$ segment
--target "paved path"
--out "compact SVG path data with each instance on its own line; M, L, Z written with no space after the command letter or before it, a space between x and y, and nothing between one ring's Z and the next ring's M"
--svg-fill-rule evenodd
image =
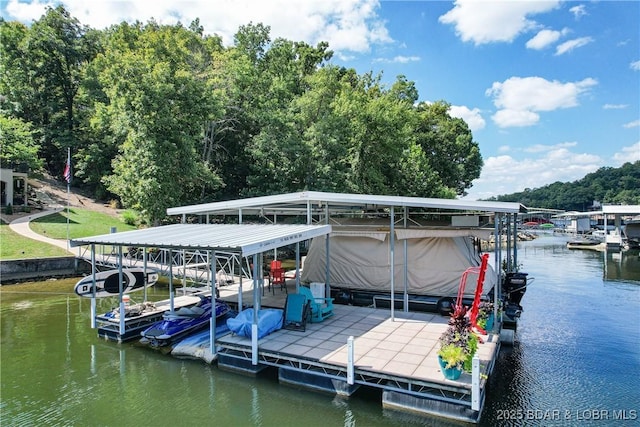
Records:
M62 211L64 207L54 207L49 209L13 220L9 225L10 229L18 234L31 239L36 240L56 246L66 250L75 255L77 255L77 248L69 249L67 240L53 239L34 232L29 226L29 222L37 218L53 214Z

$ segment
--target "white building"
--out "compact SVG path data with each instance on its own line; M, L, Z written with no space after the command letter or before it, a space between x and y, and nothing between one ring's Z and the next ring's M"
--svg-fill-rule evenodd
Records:
M1 168L0 173L1 189L0 206L7 206L8 204L15 205L14 200L18 199L18 205L26 206L28 201L27 184L27 174L13 171L12 169Z

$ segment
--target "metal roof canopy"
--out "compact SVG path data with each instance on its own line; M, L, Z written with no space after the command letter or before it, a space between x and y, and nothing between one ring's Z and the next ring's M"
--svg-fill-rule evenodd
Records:
M302 192L225 201L171 208L167 209L167 215L182 215L193 214L197 215L216 214L237 214L241 211L245 214L277 213L282 214L300 214L308 210L319 211L324 210L328 205L331 211L366 211L372 209L388 207L408 207L432 209L461 210L487 212L514 213L526 212L526 208L519 203L505 202L477 201L381 195L370 195L305 191Z
M640 215L640 205L603 205L601 210L595 211L585 211L581 212L575 211L566 212L556 215L558 217L585 217L589 216L612 215Z
M157 247L175 249L190 249L235 251L240 252L242 256L249 256L331 233L331 225L273 225L251 224L175 224L138 230L74 239L70 241L71 247L93 244L120 246L143 247Z
M636 215L640 214L640 205L602 205L602 213L605 214L631 215Z

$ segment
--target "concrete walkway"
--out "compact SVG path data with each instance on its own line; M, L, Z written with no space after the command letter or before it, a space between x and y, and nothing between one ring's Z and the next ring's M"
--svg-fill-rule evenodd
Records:
M10 229L16 233L25 237L62 248L77 256L78 252L77 248L69 249L67 240L56 239L50 238L34 232L29 225L31 220L60 212L65 208L61 207L55 207L49 209L13 220L9 225Z

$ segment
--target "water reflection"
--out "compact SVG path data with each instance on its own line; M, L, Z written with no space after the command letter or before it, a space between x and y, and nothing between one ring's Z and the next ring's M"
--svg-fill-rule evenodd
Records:
M629 251L615 252L607 252L604 264L604 276L607 280L614 281L633 281L640 282L640 250L627 250Z

